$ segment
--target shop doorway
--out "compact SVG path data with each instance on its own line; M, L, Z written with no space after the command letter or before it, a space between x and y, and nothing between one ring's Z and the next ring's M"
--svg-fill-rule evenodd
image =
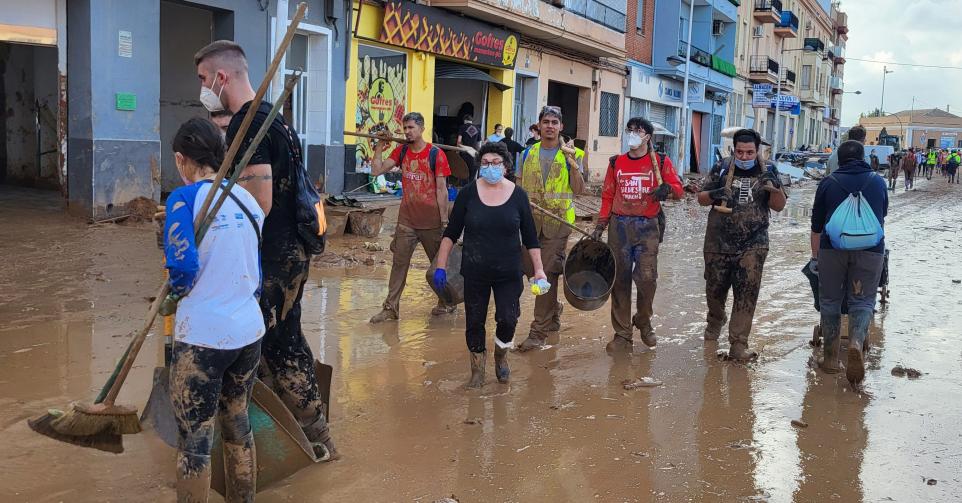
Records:
M62 188L59 166L58 115L59 105L58 90L57 47L0 42L0 112L0 170L0 183L58 190Z
M167 194L182 184L175 164L171 147L174 136L181 125L192 117L209 117L208 111L199 103L198 95L200 88L193 63L193 55L200 49L214 40L213 26L215 17L212 11L165 0L160 3L160 123L161 157L161 192Z
M587 136L579 136L580 100L580 94L581 88L574 86L553 81L549 81L547 104L553 106L557 106L561 108L564 118L562 134L571 138L584 138Z
M703 132L703 118L704 114L700 112L692 112L691 131L691 149L689 159L689 173L699 173L700 160Z
M434 130L432 134L435 142L451 145L456 143L457 134L465 115L471 114L474 124L481 130L482 139L493 133L495 124L488 119L488 98L491 91L503 92L510 88L490 76L486 70L453 62L437 60L435 70L434 121Z
M538 80L536 77L521 75L517 75L516 80L514 110L514 120L513 127L515 132L514 136L514 140L524 144L529 137L528 128L537 122L538 112Z

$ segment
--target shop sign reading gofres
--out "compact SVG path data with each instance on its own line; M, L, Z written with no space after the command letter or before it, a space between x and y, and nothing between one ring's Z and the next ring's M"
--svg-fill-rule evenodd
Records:
M379 40L384 43L485 65L513 69L518 51L518 36L505 30L468 18L458 16L443 10L407 1L395 1L385 3L384 20Z

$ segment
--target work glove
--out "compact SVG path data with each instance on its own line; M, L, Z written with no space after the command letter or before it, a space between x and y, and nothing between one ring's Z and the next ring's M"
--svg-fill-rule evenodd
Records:
M818 275L818 259L813 257L810 261L808 265L809 269L813 274Z
M444 291L447 281L446 274L446 270L442 268L437 268L434 273L433 279L433 283L437 291Z
M171 293L167 295L161 303L158 312L159 315L163 316L167 316L174 315L176 312L178 303L181 297L176 294Z
M598 241L602 241L601 240L602 235L605 230L605 226L603 225L596 225L595 229L593 230L591 234L591 238Z
M768 170L761 176L761 180L763 184L771 183L772 186L776 188L782 188L782 183L777 175L774 171Z
M653 193L654 198L659 201L665 201L669 197L671 190L670 186L666 183L662 183Z
M724 186L719 188L709 191L708 192L709 197L713 200L730 201L733 199L733 194L730 188Z

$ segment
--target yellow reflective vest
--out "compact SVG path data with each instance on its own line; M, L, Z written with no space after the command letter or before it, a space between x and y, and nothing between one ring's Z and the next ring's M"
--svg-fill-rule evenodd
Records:
M542 169L540 161L540 141L528 148L522 155L521 167L520 186L527 192L530 202L550 211L570 224L575 224L575 213L573 203L574 195L570 184L567 160L559 147L545 181L542 176ZM567 236L572 232L570 228L536 210L532 210L536 228L540 234L547 238L558 238Z

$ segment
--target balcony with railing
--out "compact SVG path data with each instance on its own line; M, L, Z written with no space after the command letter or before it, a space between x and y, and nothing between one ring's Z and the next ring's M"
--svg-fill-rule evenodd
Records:
M803 85L803 89L798 93L801 102L806 103L813 103L817 104L821 102L822 96L819 90L814 86L809 87L811 88L805 89Z
M624 33L626 29L626 12L624 12L624 3L621 11L612 8L604 3L594 0L564 0L563 5L565 10L578 15L619 32Z
M765 55L755 55L750 57L750 69L749 80L753 82L777 84L779 73L779 65L776 61Z
M786 38L796 38L798 33L799 23L798 18L792 11L784 10L781 13L780 21L774 25L774 35Z
M754 3L753 15L756 20L762 23L779 23L781 20L782 5L781 0L755 0Z
M817 52L821 52L825 50L825 44L821 39L817 38L804 38L804 47L809 50Z
M796 81L796 73L788 68L784 68L782 72L781 87L782 85L783 90L789 91L793 91L795 89Z
M845 46L837 45L839 46L835 46L834 57L834 63L839 64L845 64Z
M695 63L712 69L712 57L710 53L692 46L690 60ZM687 43L683 41L679 41L678 52L678 56L684 60L686 56L687 47Z
M843 93L843 81L841 77L836 75L832 75L830 79L829 87L832 94L839 94Z
M846 36L848 32L847 19L848 18L847 14L843 12L837 11L835 17L835 25L837 33L841 35Z

